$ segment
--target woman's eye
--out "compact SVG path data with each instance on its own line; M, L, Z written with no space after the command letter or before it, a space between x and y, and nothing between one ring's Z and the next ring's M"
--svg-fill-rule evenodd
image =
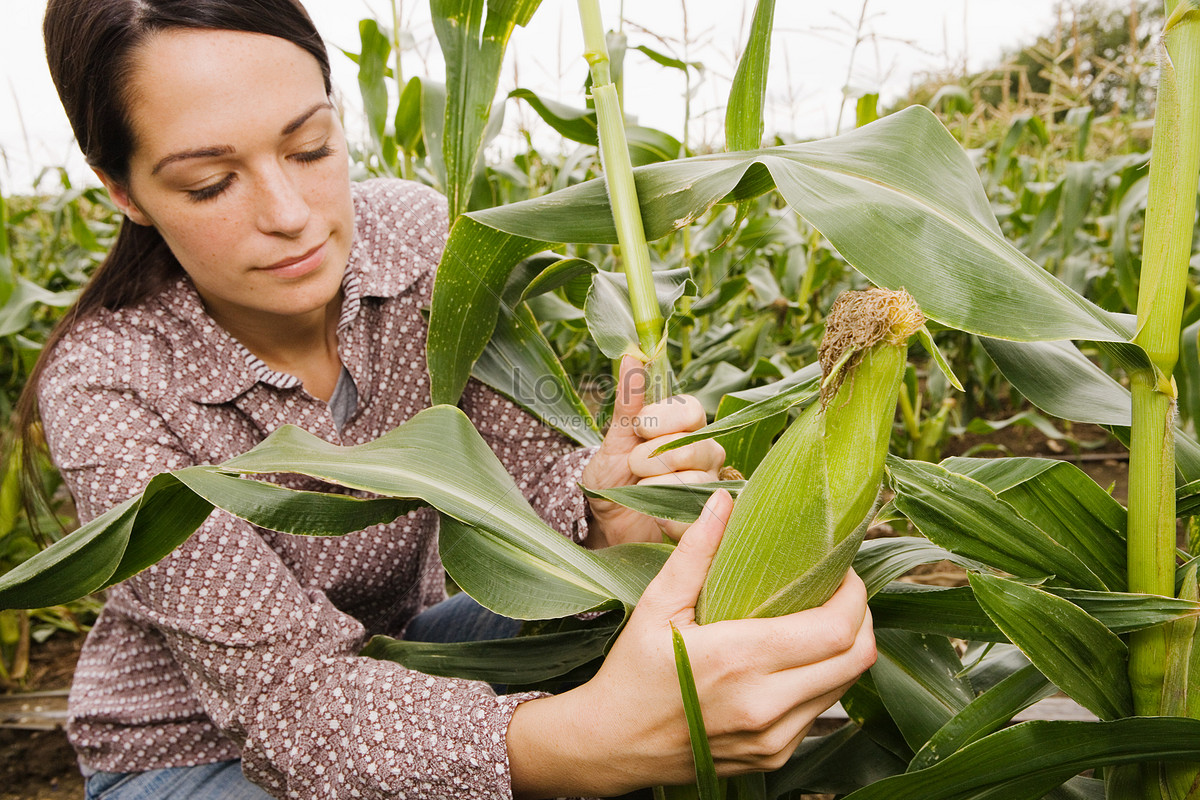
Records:
M327 143L313 150L305 151L294 154L292 158L297 161L303 163L310 163L318 161L329 156L333 153L333 148Z
M232 183L235 176L231 173L218 182L195 190L187 190L187 194L190 200L197 202L201 202L213 199L223 193Z

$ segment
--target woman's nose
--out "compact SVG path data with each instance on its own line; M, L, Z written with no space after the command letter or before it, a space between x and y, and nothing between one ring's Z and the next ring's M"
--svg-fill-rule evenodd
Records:
M309 219L310 209L307 201L300 187L287 172L285 167L278 166L265 172L259 179L258 204L258 226L265 233L293 237L302 233Z

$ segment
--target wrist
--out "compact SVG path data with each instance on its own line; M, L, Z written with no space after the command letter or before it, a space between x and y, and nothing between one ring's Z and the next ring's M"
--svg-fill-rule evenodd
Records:
M631 784L629 774L620 769L624 760L607 734L608 728L597 704L592 701L586 684L563 694L538 698L522 703L515 709L508 728L506 739L513 796L515 800L530 800L568 796L612 796L638 788L639 784Z

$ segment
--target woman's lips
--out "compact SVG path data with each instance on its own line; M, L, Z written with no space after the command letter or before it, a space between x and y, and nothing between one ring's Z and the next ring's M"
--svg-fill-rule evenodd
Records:
M281 260L262 269L274 275L282 277L299 277L305 275L319 267L324 258L325 248L325 242L298 256Z

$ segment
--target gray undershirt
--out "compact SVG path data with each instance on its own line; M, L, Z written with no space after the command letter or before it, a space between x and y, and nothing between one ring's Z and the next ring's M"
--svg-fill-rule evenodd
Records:
M335 427L340 434L349 420L356 413L358 402L357 389L353 379L346 367L343 365L333 392L328 403Z

